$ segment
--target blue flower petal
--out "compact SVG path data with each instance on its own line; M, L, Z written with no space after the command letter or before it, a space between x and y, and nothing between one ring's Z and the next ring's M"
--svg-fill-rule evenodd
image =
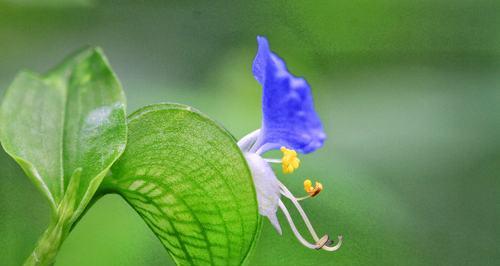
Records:
M267 39L261 36L257 37L258 45L258 51L253 63L253 73L258 82L263 86L263 118L261 132L258 142L260 147L260 152L278 148L284 146L302 153L309 153L321 147L326 137L320 120L314 109L312 94L310 87L306 80L302 78L293 76L287 69L284 61L275 54L271 52Z

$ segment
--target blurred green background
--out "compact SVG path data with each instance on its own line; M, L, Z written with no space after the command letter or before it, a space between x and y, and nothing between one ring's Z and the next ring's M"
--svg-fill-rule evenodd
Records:
M302 181L307 176L322 182L326 188L320 196L303 204L318 232L344 236L345 242L339 252L329 253L306 249L298 243L280 213L284 236L278 235L266 220L259 240L249 262L253 265L500 265L500 79L500 1L389 1L204 1L174 1L0 0L0 93L4 92L18 71L25 68L45 72L75 50L87 44L102 46L127 93L129 112L147 104L169 101L192 105L220 122L238 138L260 126L260 89L251 72L251 65L256 49L256 34L269 37L272 49L286 60L291 71L308 79L313 88L317 108L329 137L324 148L313 154L301 157L304 166L291 176L279 176L297 194L302 193ZM173 265L172 261L160 243L135 212L119 196L106 196L90 210L63 245L56 265ZM4 152L0 150L0 265L20 265L30 252L49 220L49 209L42 197L17 166Z

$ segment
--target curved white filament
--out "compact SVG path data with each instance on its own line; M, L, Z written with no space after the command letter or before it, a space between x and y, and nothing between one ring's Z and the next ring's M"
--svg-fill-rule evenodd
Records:
M322 246L314 244L312 244L305 240L298 231L287 209L281 200L279 202L279 206L280 208L283 212L288 221L293 232L297 239L305 246L311 249L320 249Z
M250 133L245 136L239 140L237 144L243 152L247 152L251 150L256 142L260 134L260 129L257 129Z
M288 189L282 183L278 181L279 182L282 194L289 199L290 199L297 209L303 220L306 225L307 228L314 240L318 242L320 239L317 234L309 220L308 217L305 212L302 208L298 201ZM325 245L321 247L323 250L331 251L335 251L339 249L342 243L342 236L338 236L338 243L334 246L330 247L330 246Z

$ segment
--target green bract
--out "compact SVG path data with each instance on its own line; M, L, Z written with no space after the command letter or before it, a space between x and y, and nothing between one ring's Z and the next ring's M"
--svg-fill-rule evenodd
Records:
M159 238L172 256L179 265L240 265L247 255L255 238L259 223L256 198L251 175L243 157L233 137L210 119L189 107L175 104L159 104L142 108L130 116L128 125L129 129L128 144L123 156L112 166L112 177L106 179L104 187L122 195L125 199L142 217Z

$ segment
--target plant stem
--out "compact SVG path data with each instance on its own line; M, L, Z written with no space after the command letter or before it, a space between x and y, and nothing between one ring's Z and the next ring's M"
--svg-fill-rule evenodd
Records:
M81 167L74 172L74 173L71 179L66 192L58 208L56 213L48 227L38 242L35 248L24 264L24 266L42 266L53 265L58 252L63 242L68 235L76 219L73 217L75 208L76 194L80 180Z
M35 248L31 254L26 260L24 264L26 266L38 266L53 265L58 252L64 240L69 233L70 227L67 221L60 216L59 219L55 219L51 222L49 226L45 231L37 243Z

